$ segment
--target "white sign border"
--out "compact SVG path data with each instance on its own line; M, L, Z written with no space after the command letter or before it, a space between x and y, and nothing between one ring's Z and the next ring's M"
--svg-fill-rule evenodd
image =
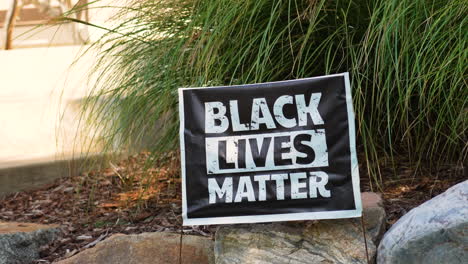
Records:
M301 80L314 80L340 76L344 76L346 98L348 121L351 164L351 173L353 190L356 209L352 210L343 210L299 213L271 214L242 216L224 217L194 218L189 219L187 215L186 184L186 178L185 145L184 132L185 126L183 92L185 90L218 88L227 86L187 88L178 88L180 126L179 128L182 181L182 208L183 226L198 225L235 224L287 221L313 220L326 219L351 218L362 217L362 206L361 195L359 187L360 181L358 164L356 151L355 128L355 121L349 77L349 72L342 73L315 77L275 82L270 83L286 83ZM246 87L260 84L248 84L242 86Z

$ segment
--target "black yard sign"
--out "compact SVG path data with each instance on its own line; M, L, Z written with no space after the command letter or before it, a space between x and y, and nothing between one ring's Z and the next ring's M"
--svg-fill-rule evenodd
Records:
M278 82L233 86L179 89L181 158L182 162L183 225L199 225L280 221L360 217L362 209L359 188L359 175L356 155L354 118L348 73L320 77Z

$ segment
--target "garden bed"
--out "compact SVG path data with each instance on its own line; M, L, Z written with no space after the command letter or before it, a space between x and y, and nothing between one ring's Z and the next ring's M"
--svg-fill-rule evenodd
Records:
M59 179L54 183L33 191L19 192L0 199L0 220L52 224L59 224L63 231L62 237L53 244L42 250L40 263L46 263L70 256L92 246L116 233L132 234L147 232L181 232L181 202L178 154L171 153L152 160L150 153L145 152L114 164L109 162L109 168L72 177ZM466 174L463 167L455 165L440 166L438 171L419 170L416 174L408 162L398 161L397 171L390 169L383 169L381 183L387 217L388 228L408 211L444 191L451 186L466 179ZM196 226L183 228L184 234L194 234L211 237L214 233L215 226ZM371 184L365 168L361 168L361 191L371 191ZM147 167L148 161L159 165ZM373 191L377 191L374 186Z

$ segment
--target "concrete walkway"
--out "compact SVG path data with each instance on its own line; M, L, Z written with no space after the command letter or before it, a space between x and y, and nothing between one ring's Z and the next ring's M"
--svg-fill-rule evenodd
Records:
M54 178L63 176L73 155L78 156L81 151L82 143L74 141L77 135L84 136L78 132L78 107L77 102L86 95L93 83L88 83L88 72L93 63L94 56L90 53L83 56L74 66L70 66L79 56L85 47L79 46L20 49L5 51L0 49L0 194L15 191L48 182Z

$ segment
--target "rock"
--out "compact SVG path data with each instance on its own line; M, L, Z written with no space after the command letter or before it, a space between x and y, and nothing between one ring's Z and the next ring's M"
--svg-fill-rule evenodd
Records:
M372 239L372 240L376 246L379 242L385 230L385 226L386 216L385 210L383 206L383 201L381 195L376 193L370 192L365 192L361 194L363 207L364 208L363 212L364 222L366 227L366 231Z
M468 263L468 180L452 187L445 192L413 209L397 221L385 235L380 244L378 250L378 263L383 264L390 263L394 264L403 263L423 263L427 264L436 263Z
M64 264L105 264L109 263L118 264L145 264L147 263L158 264L179 263L180 234L161 232L155 232L153 233L144 233L136 235L127 235L117 234L99 243L93 248L85 250L70 258L63 260L57 263ZM201 264L210 263L214 263L213 246L212 240L208 238L199 236L183 235L182 259L182 263L188 264L197 263Z
M39 258L40 248L49 244L59 237L60 232L57 226L53 225L44 225L28 223L6 222L0 222L0 264L30 263Z
M367 263L365 246L360 219L337 219L333 220L307 221L229 226L220 227L216 233L215 246L215 259L217 264L251 263L260 264L273 263L271 264L289 263L293 264L306 263ZM370 259L374 260L376 253L376 246L373 241L377 241L379 234L384 227L385 212L382 207L381 197L372 193L363 194L366 225L366 234Z

